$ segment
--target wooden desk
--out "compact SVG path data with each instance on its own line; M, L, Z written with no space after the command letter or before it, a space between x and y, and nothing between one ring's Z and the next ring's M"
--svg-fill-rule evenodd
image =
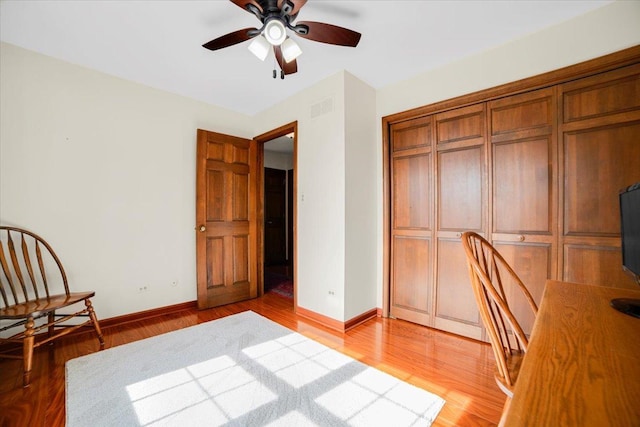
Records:
M640 291L600 287L548 280L546 284L540 307L532 332L528 350L523 362L505 424L507 426L640 426L640 319L620 313L608 305L611 298L640 298Z

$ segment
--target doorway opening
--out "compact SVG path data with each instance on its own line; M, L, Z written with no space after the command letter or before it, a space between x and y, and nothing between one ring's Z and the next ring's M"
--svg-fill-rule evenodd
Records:
M255 138L260 144L263 173L261 186L262 218L259 222L262 227L261 261L259 267L262 271L262 294L274 293L285 298L291 299L295 308L296 296L295 287L296 253L295 249L296 175L296 124L294 123Z

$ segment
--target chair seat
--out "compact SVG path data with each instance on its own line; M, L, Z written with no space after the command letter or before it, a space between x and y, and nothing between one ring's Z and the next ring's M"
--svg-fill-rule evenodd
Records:
M506 359L509 377L510 377L508 382L500 373L498 369L496 369L495 376L496 381L500 389L509 397L513 397L513 389L516 383L520 368L525 355L525 351L512 350L510 355Z
M32 300L0 309L0 319L23 319L27 317L38 317L61 308L80 302L88 298L92 298L96 293L92 291L90 292L70 293L69 295L63 294L57 295L53 295L47 298L41 298Z

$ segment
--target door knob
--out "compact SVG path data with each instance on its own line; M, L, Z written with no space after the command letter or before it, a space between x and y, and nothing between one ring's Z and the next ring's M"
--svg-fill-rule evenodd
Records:
M199 230L201 232L205 232L206 230L206 226L204 225L200 225Z

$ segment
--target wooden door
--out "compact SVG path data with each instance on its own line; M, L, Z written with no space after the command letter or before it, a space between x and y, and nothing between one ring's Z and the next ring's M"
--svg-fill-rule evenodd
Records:
M391 198L392 202L391 223L391 281L390 316L429 326L432 320L433 246L433 165L432 148L433 134L432 116L397 124L392 126L391 143Z
M286 171L269 168L265 168L264 173L264 201L265 205L264 216L264 261L265 265L284 265L286 261Z
M257 297L257 268L256 191L257 145L254 141L198 129L197 138L196 200L196 247L198 308L203 309Z
M558 257L562 265L560 269L563 280L567 281L637 289L632 279L623 272L621 254L619 202L618 198L619 190L640 180L640 65L635 65L561 85L561 160L560 165L564 178L561 198L562 220L561 249Z
M491 144L492 184L492 243L522 280L536 301L540 302L546 279L556 277L557 214L556 201L557 197L556 158L556 101L554 89L550 88L507 97L489 103L489 127ZM514 313L526 333L530 333L534 319L520 293L514 288L513 293L507 288L507 294Z
M435 291L435 327L447 331L478 339L482 338L483 327L471 285L466 265L467 261L460 239L461 234L465 231L471 230L486 236L487 216L486 127L485 102L475 105L444 112L436 115L437 183L436 187L437 213L437 249Z

